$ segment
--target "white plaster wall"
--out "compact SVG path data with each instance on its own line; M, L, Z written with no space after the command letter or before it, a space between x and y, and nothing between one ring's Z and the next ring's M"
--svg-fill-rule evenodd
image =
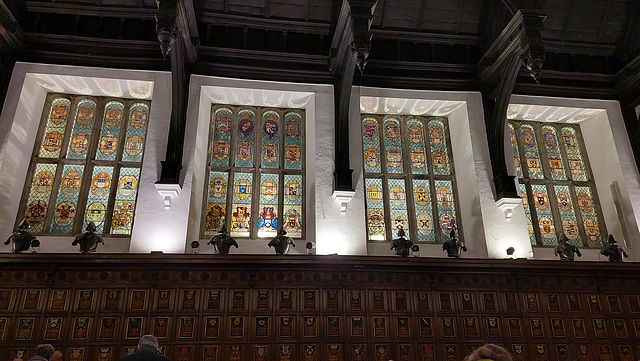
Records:
M193 75L191 79L189 103L198 105L189 107L183 163L185 180L180 198L189 196L190 200L187 237L184 241L188 252L191 252L190 243L195 240L199 240L201 245L198 253L213 253L213 248L206 245L207 239L199 239L202 216L202 206L206 183L206 166L211 104L236 104L260 106L287 107L297 104L306 112L305 140L305 203L306 237L296 241L297 247L291 249L290 253L306 253L305 245L307 241L315 241L318 253L334 253L332 243L338 239L343 240L337 244L341 249L339 254L357 254L354 238L347 236L351 226L346 218L340 216L339 207L332 201L333 159L334 140L333 129L334 114L333 107L333 87L325 85L297 84L199 76ZM239 245L238 249L232 248L231 253L270 254L275 251L267 246L269 239L255 239L235 238ZM245 95L241 99L238 94Z
M138 84L155 84L148 128L147 138L132 237L104 236L106 244L98 248L98 252L105 253L112 252L117 253L128 252L131 239L147 244L152 242L141 230L147 229L157 221L153 213L145 211L154 207L153 194L162 204L162 200L152 185L157 180L156 169L160 160L164 159L164 150L170 110L169 73L66 66L26 63L16 63L9 86L6 99L0 119L0 239L4 240L12 233L23 189L47 92L52 91L75 94L80 92L64 85L41 80L51 75L79 79L114 79L134 82ZM40 236L41 243L40 252L78 252L77 247L70 247L74 236ZM103 95L94 88L87 90L82 94ZM0 250L10 252L10 246L1 245ZM179 243L183 248L182 238Z
M539 97L513 95L510 103L598 109L606 110L579 123L585 143L586 151L592 170L607 230L611 234L617 239L619 245L623 245L623 236L610 189L610 184L614 181L618 182L622 196L621 202L626 223L631 239L627 241L627 251L631 257L627 261L640 261L640 253L635 251L640 245L640 232L638 226L640 218L640 179L618 101ZM576 260L587 261L605 260L604 256L599 256L599 249L584 249L582 251L583 256ZM535 259L555 259L552 247L534 247Z

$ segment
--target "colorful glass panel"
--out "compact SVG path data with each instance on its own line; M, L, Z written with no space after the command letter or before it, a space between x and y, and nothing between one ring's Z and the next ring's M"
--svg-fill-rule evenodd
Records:
M364 163L365 173L381 173L381 154L380 156L379 124L377 119L372 117L365 117L362 121L362 133L363 145Z
M284 156L284 168L298 170L302 169L303 140L303 116L298 112L292 112L285 113L284 120L285 131Z
M435 180L435 188L437 205L438 223L440 227L440 234L441 242L445 242L449 240L452 227L452 220L456 217L455 201L452 184L451 180Z
M276 237L279 224L278 215L279 174L262 174L260 180L260 205L258 217L258 237Z
M129 234L131 233L134 214L139 180L140 168L128 168L122 167L120 171L115 200L110 229L111 234Z
M523 146L524 156L523 163L525 163L529 178L534 179L544 179L544 173L542 169L542 164L540 159L540 155L534 129L528 125L522 125L520 129Z
M84 167L83 165L65 165L62 172L62 178L60 183L56 201L56 207L54 210L53 221L50 230L53 233L72 233L76 213L77 213L78 200Z
M31 187L26 204L25 213L25 217L29 222L31 226L31 232L38 233L44 231L45 221L52 191L57 169L57 164L45 164L41 163L36 164L33 178L31 182Z
M381 241L385 239L386 235L385 232L384 201L384 193L382 179L366 178L365 181L366 195L367 223L368 239Z
M275 111L270 110L263 113L262 118L262 142L261 163L261 167L274 169L279 167L279 148L280 140L279 142L280 119L280 115Z
M412 182L414 202L415 206L416 222L417 233L418 241L423 242L434 242L436 241L435 237L432 204L430 193L430 186L428 180L418 180L414 179Z
M558 142L558 140L555 128L548 126L543 126L542 131L543 141L546 152L549 165L550 176L555 180L566 180L567 178Z
M38 156L44 158L56 158L60 157L62 143L64 138L71 101L64 98L57 98L52 101L47 122L45 128L41 144L39 149Z
M254 167L255 132L256 116L254 111L246 109L238 112L237 117L237 131L238 129L236 144L236 152L235 167Z
M518 146L514 128L510 123L508 126L509 128L510 140L512 148L514 159L516 173L518 178L522 178L523 174L521 165L521 161Z
M424 128L422 122L416 119L410 119L407 123L407 132L411 170L411 174L428 174L428 168L427 155L424 140Z
M577 205L581 215L586 242L586 246L596 248L603 247L605 243L604 235L600 228L599 219L596 211L594 199L591 187L587 186L576 186L574 188L577 200Z
M233 113L230 108L224 107L215 110L212 122L212 138L210 148L211 159L209 163L213 166L229 166L231 139L232 133L231 135Z
M554 189L560 217L562 224L562 231L567 237L569 243L578 246L582 246L583 244L582 238L580 234L579 226L577 221L573 199L569 187L565 185L555 185Z
M408 220L407 195L406 188L404 179L388 179L388 199L389 211L391 219L392 233L392 238L397 238L399 228L402 227L406 234L405 236L408 240L410 236Z
M542 245L549 246L557 244L556 228L552 211L550 205L550 201L547 189L545 185L531 185L536 212L538 224L542 238Z
M73 123L73 127L66 157L72 159L86 159L88 144L90 140L93 127L96 109L96 104L93 100L87 99L82 99L76 107L75 121Z
M231 219L231 226L230 235L240 237L249 237L250 233L251 215L251 209L253 186L253 173L234 173L233 194L233 201Z
M129 121L127 124L126 134L124 144L124 150L122 153L122 160L132 162L141 162L143 154L149 111L148 105L141 103L134 103L129 110Z
M287 231L289 236L293 238L298 238L302 237L302 226L303 216L302 212L303 196L303 188L302 175L284 175L284 197L283 201L284 205L284 213L283 222L284 230Z
M386 162L386 171L389 173L403 173L403 165L402 144L401 131L399 121L395 118L386 118L384 121L384 143Z
M208 179L209 179L207 191L207 202L205 214L205 220L204 231L205 235L212 235L217 234L221 227L225 222L228 185L228 172L218 172L210 171Z
M102 233L104 228L104 223L112 185L114 168L113 166L96 166L93 170L91 179L90 190L88 193L85 212L85 226L91 221L93 221L97 228L96 233Z
M537 243L533 225L533 221L528 199L528 192L526 186L523 184L519 184L520 188L521 196L523 203L524 210L526 218L527 228L528 233L531 245L537 245Z
M107 160L112 161L116 160L116 152L119 141L120 132L124 110L124 105L120 102L116 101L112 101L106 104L100 133L100 138L96 155L96 160Z
M432 160L433 173L437 175L451 175L450 161L446 141L444 123L440 120L431 120L428 124L430 139L431 156Z
M583 160L582 154L575 129L571 127L563 127L561 131L567 156L572 179L575 181L587 181L589 180Z

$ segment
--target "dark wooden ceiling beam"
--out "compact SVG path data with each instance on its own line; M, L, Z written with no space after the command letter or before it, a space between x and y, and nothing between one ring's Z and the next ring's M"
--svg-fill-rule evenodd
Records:
M421 0L420 3L419 13L418 14L416 28L418 32L422 32L422 25L424 17L426 6L428 0Z
M460 31L460 30L464 8L465 0L460 0L460 1L457 18L456 21L456 28L455 32L457 35Z
M266 19L258 17L254 17L206 12L197 12L195 16L206 24L211 24L219 26L246 27L253 29L281 31L295 32L309 34L330 35L331 31L331 25L323 23L310 22L275 19Z
M482 42L483 38L475 35L451 34L420 32L409 32L392 30L376 29L371 30L376 39L383 39L433 44L456 45L460 45L471 46L478 45Z
M567 10L560 37L560 41L564 42L565 41L569 31L568 29L568 25L570 21L574 5L575 0L569 0L569 5L567 8Z
M564 53L594 56L610 56L614 55L617 49L615 45L601 44L594 43L564 42L546 39L544 39L545 44L545 48L548 52L557 53Z
M609 0L606 5L605 10L603 13L599 28L598 29L596 40L597 43L600 43L607 21L609 12L611 7L611 3Z
M0 38L5 45L4 51L18 51L24 47L24 33L22 28L14 16L9 8L5 5L3 1L0 1Z
M50 3L38 2L25 2L26 12L50 14L73 14L77 16L83 16L106 17L145 20L154 20L157 9L153 8L138 8L111 6L107 8L99 6L92 6L72 4L67 4L54 2Z

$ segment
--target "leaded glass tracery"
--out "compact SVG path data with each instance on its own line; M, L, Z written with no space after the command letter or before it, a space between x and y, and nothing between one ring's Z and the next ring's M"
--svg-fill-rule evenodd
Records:
M399 225L405 230L407 238L420 242L443 242L449 240L453 220L458 218L454 173L446 118L413 116L385 116L366 114L361 117L366 207L366 223L368 239L372 241L388 240L397 237Z
M561 234L566 236L570 244L596 248L603 247L606 231L595 193L595 189L586 160L583 156L580 128L576 125L511 121L509 125L514 155L531 243L532 245L555 246ZM518 171L518 164L526 164L522 172ZM519 137L514 137L514 129L519 129Z
M202 228L202 235L208 236L217 234L222 225L225 225L233 237L259 238L274 237L280 227L287 231L287 235L294 238L303 238L303 184L304 111L296 109L284 109L241 106L213 105L209 141L208 184L206 192Z
M130 234L132 226L149 110L149 102L95 97L49 94L45 104L41 129L29 173L30 181L24 191L23 201L16 222L20 222L23 217L27 218L33 226L32 231L37 233L70 234L80 233L91 220L97 225L97 233Z

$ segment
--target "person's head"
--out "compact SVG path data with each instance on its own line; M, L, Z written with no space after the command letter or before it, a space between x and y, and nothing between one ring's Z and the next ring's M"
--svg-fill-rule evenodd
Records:
M55 350L53 346L50 344L41 344L35 347L35 355L38 356L48 359L52 356Z
M505 361L513 361L511 356L508 351L501 347L497 345L493 344L485 344L485 345L477 349L471 354L464 359L464 361L478 361L482 360Z
M151 335L145 335L140 338L138 345L138 349L142 346L151 346L156 349L158 349L159 345L158 340L155 336Z
M53 355L51 356L50 361L61 361L63 360L63 356L62 352L58 351L54 351Z

